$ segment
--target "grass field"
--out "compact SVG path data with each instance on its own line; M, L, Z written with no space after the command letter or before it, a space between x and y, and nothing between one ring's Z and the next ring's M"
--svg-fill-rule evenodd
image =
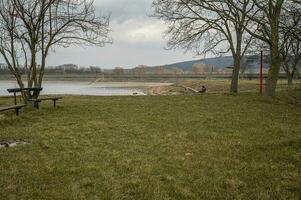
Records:
M4 149L0 149L0 183L1 199L301 199L301 90L292 94L282 93L272 100L254 93L245 93L234 96L223 94L210 94L187 96L106 97L69 96L64 98L57 109L53 109L50 102L42 103L39 111L27 108L16 118L13 112L7 112L0 119L0 140L18 139L29 141L33 144ZM12 98L0 98L2 104L12 102Z

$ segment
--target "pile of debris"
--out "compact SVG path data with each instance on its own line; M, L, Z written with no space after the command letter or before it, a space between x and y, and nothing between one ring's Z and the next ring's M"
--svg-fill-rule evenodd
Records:
M7 148L14 147L16 146L29 144L29 142L21 141L0 141L0 148Z
M199 82L195 84L193 84L194 82L185 82L181 83L177 83L170 85L165 86L151 87L149 90L149 95L192 95L201 93L205 93L208 91L207 86L206 84L206 86L202 84L204 82Z

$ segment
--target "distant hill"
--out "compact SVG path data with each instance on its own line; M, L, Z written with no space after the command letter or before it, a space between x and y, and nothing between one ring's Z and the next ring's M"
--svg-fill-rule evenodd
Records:
M210 65L214 66L219 69L222 69L228 67L232 67L233 65L233 57L231 56L226 56L224 57L208 58L196 60L181 62L170 64L163 65L166 69L170 69L176 67L181 69L185 71L189 71L192 70L193 65L197 63L202 63L206 65ZM260 63L260 57L256 55L248 55L247 57L246 55L242 61L242 65L246 66L249 69L256 71L259 69ZM269 64L269 60L267 56L264 59L264 68L268 68Z
M182 62L170 64L164 65L164 67L168 69L172 68L177 67L185 71L191 70L193 65L197 63L202 63L208 65L212 65L216 67L217 68L223 68L231 66L233 66L233 58L230 56L225 56L227 57L222 57L203 59L195 60Z

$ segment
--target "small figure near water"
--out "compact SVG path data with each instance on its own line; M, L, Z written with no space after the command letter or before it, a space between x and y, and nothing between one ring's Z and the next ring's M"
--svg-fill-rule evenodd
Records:
M205 86L204 87L203 85L201 90L199 90L199 93L206 93L207 89Z

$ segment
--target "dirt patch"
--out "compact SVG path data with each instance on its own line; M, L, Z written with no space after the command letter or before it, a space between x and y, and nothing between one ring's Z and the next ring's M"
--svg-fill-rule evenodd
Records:
M0 148L9 148L18 146L30 144L29 142L21 141L10 140L8 141L0 141Z
M149 94L152 95L190 95L197 94L205 92L204 89L205 86L207 89L206 82L202 81L185 81L183 82L177 83L170 85L165 86L151 87L149 90Z

